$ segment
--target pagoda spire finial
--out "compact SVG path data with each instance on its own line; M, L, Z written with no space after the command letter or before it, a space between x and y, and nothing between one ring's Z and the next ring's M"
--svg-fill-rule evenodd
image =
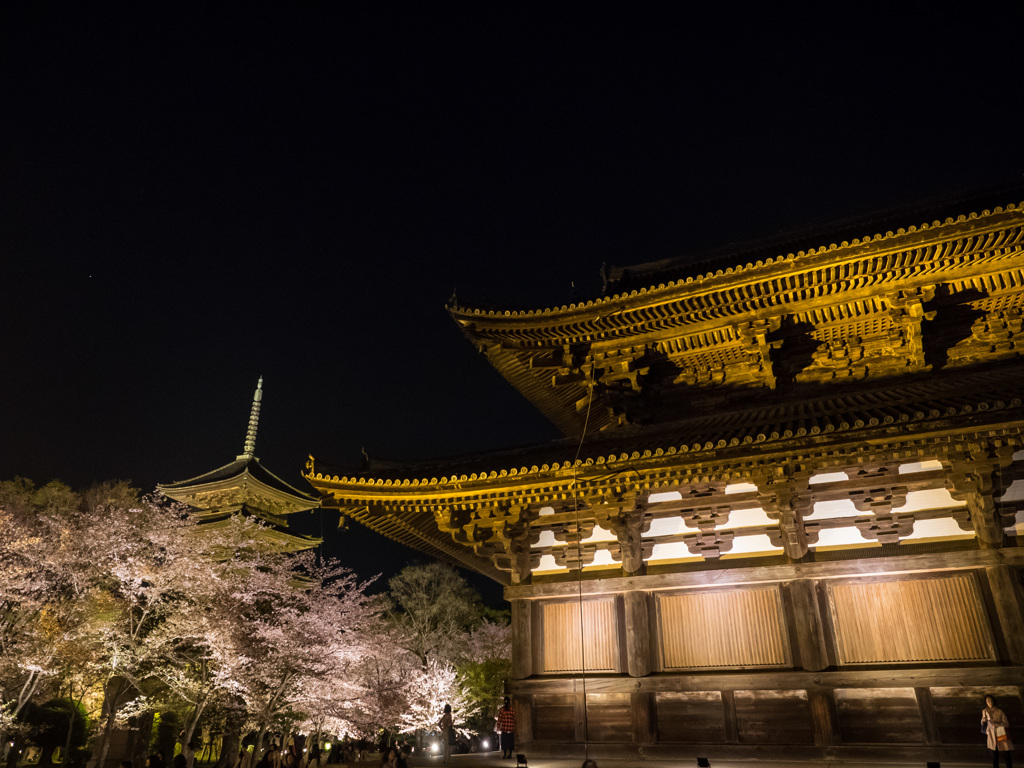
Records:
M255 444L262 398L262 376L260 376L258 382L254 395L246 436L242 456L239 458L250 458L254 456Z

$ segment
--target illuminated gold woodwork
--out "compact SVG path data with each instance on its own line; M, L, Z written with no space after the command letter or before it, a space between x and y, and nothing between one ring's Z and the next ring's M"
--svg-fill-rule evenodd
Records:
M344 470L310 458L305 475L329 508L423 552L471 568L505 584L514 619L512 693L522 714L516 738L532 754L564 755L587 739L591 755L672 759L698 741L739 759L917 759L924 753L970 761L954 723L966 704L964 684L1001 686L1011 698L1024 692L1024 549L1016 544L1024 523L1024 211L1015 203L843 236L777 253L722 257L697 269L675 261L610 271L610 295L569 305L524 311L447 308L463 333L500 373L566 434L552 443L448 461Z

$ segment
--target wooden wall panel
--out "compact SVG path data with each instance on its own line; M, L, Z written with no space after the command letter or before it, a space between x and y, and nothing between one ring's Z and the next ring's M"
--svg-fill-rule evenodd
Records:
M543 655L545 672L573 672L582 670L584 659L587 671L614 671L618 669L619 650L617 632L618 625L614 599L585 601L581 604L576 602L552 603L543 605ZM581 636L581 613L584 632Z
M576 719L575 712L575 694L535 694L533 698L533 736L536 741L556 741L566 743L572 743L576 741L575 726Z
M632 717L630 694L586 694L586 718L588 739L592 741L605 742L632 742Z
M851 744L887 743L924 743L925 736L914 688L865 688L861 689L836 689L835 693L840 731L843 742Z
M659 612L662 667L667 670L675 669L784 666L787 662L786 647L780 598L778 588L773 585L761 588L747 588L725 591L696 591L680 594L659 596Z
M802 690L763 691L737 690L734 695L739 739L741 743L807 745L814 744L814 734L807 694Z
M717 743L726 741L723 706L721 693L717 691L702 691L700 692L658 692L656 696L658 731L658 740L664 742Z
M993 686L989 687L934 687L930 689L932 702L942 744L984 745L984 738L979 729L981 713L985 706L984 697L988 694L994 695L998 707L1006 713L1011 725L1011 738L1019 729L1019 725L1024 723L1024 709L1021 702L1021 690L1015 686Z
M890 663L932 661L977 661L994 659L994 651L984 607L976 579L972 573L932 578L908 580L830 583L828 588L836 639L838 661L842 664Z

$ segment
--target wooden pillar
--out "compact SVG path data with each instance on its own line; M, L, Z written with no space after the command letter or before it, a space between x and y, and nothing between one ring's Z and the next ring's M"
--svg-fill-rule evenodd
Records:
M574 706L575 722L574 743L582 743L588 740L588 736L587 732L588 728L585 695L581 680L578 679L574 681Z
M516 719L516 725L515 738L517 744L521 744L528 743L533 741L533 699L532 695L513 695L513 707L515 711Z
M633 677L643 677L651 673L651 648L650 627L647 592L633 591L624 593L626 654L628 674Z
M531 676L533 672L532 635L532 602L528 600L512 600L511 604L512 654L511 675L512 679L523 679Z
M723 708L725 739L728 743L739 743L738 724L734 692L730 690L721 692Z
M815 746L829 746L839 744L840 740L838 725L838 713L833 691L829 690L807 690L808 700L812 721Z
M930 689L926 687L916 687L915 690L919 712L923 726L926 744L931 745L941 745L941 737L937 719L932 700Z
M650 692L634 692L630 694L633 738L634 745L648 745L653 744L657 741L656 702L655 694Z
M817 598L815 582L809 579L797 579L788 584L788 600L793 619L793 627L799 655L799 666L808 671L821 671L828 666L827 652L825 647L823 622Z
M1005 642L1007 657L1005 661L1016 666L1024 665L1024 609L1020 586L1017 575L1008 565L986 567L986 574L995 607L1002 636Z

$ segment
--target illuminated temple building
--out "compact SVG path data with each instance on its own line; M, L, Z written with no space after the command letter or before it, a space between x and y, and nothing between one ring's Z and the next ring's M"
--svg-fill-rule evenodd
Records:
M283 552L294 552L316 547L322 539L294 534L288 531L288 516L297 512L315 509L320 505L317 498L286 483L264 467L254 453L263 391L260 377L254 396L243 451L235 460L223 466L188 480L158 485L157 490L166 496L193 508L199 524L196 529L198 536L225 527L233 516L247 516L257 520L264 526L259 532L260 546Z
M517 750L531 754L610 756L681 756L897 759L976 758L984 740L977 731L985 692L993 692L1013 723L1024 722L1024 622L1022 612L1024 505L1024 203L910 214L772 248L727 252L700 263L663 262L609 271L606 297L530 312L448 308L464 334L505 378L565 433L557 442L458 460L343 471L310 458L306 475L328 508L421 551L473 569L506 584L514 635L512 690L518 719Z

